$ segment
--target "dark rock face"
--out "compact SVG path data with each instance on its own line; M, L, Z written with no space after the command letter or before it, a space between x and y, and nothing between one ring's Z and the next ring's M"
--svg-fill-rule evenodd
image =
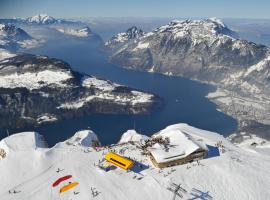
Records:
M132 28L127 29L126 34L128 39L135 39L140 37L144 35L144 32L142 30L135 26L130 27Z
M143 113L147 113L160 103L160 99L153 95L134 90L128 87L118 85L105 80L98 79L87 75L78 73L71 70L68 64L60 60L45 57L30 55L19 55L0 62L0 85L0 128L11 127L16 128L20 128L31 125L37 125L40 123L45 123L61 119L91 114L92 113L121 113L126 114ZM146 101L143 97L147 97Z

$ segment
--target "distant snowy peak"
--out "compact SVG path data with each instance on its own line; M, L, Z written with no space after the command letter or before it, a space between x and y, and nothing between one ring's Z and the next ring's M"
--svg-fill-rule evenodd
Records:
M47 15L48 14L38 14L40 15L36 15L32 17L27 18L26 20L28 23L39 24L53 24L59 21L59 20L56 19L52 17Z
M62 33L73 36L78 37L84 38L89 37L93 35L94 35L94 34L91 29L88 26L80 29L64 28L59 28L55 29Z
M126 30L126 32L119 33L111 38L108 42L104 43L106 44L104 45L109 47L111 45L123 44L127 42L135 39L139 39L141 37L145 35L145 34L142 30L135 26L133 26Z
M215 38L219 36L228 36L236 39L238 37L236 33L228 28L220 19L216 18L208 18L210 19L198 20L174 20L172 21L168 24L160 27L155 30L154 33L169 33L173 34L175 38L191 37L192 38L208 37Z
M0 37L8 37L10 39L23 40L27 40L32 38L31 36L26 33L23 29L19 28L12 24L0 24Z

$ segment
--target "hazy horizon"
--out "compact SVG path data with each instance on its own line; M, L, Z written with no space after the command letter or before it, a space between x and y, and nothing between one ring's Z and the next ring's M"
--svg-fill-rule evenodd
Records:
M38 14L43 13L59 18L87 18L85 19L94 18L208 18L213 16L224 19L226 18L239 19L270 19L270 14L268 10L270 6L270 2L266 0L260 0L260 3L250 0L240 0L236 1L230 0L221 0L217 1L213 0L207 0L203 1L193 0L185 1L173 0L165 2L161 0L150 0L146 1L140 0L135 1L117 0L113 1L105 0L94 1L84 0L79 0L75 1L71 0L49 0L45 1L39 0L0 0L0 18L11 18L15 17L20 18L24 18Z

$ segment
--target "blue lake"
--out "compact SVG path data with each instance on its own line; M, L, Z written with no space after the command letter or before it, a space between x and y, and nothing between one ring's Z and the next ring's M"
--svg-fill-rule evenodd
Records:
M129 129L134 129L143 134L150 135L169 125L176 123L187 123L193 126L200 128L218 132L226 136L236 130L237 124L235 120L217 110L216 106L205 97L209 91L213 91L214 87L179 77L172 77L156 74L128 70L112 65L107 62L107 55L98 50L98 45L91 41L68 38L59 38L56 40L51 40L42 47L28 51L31 53L45 55L56 58L62 59L70 64L74 70L90 74L102 78L107 79L139 89L154 93L162 97L164 104L161 110L158 110L148 115L93 114L88 116L60 121L56 123L31 129L39 132L44 135L49 145L51 146L70 137L78 130L90 128L97 133L102 144L108 144L117 142L120 138L123 132Z

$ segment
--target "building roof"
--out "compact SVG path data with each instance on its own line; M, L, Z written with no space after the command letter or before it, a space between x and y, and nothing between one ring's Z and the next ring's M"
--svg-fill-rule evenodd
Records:
M163 130L156 134L156 136L162 136L163 138L168 137L170 141L167 151L164 147L164 145L160 144L157 143L150 148L148 148L148 149L157 162L158 163L163 163L175 160L184 158L191 154L192 153L200 149L207 150L208 150L206 145L199 141L195 139L190 135L187 133L180 130L176 127L167 127L167 128Z
M123 169L127 170L131 168L134 164L134 161L133 161L118 154L111 152L110 152L105 155L105 159L109 162Z

